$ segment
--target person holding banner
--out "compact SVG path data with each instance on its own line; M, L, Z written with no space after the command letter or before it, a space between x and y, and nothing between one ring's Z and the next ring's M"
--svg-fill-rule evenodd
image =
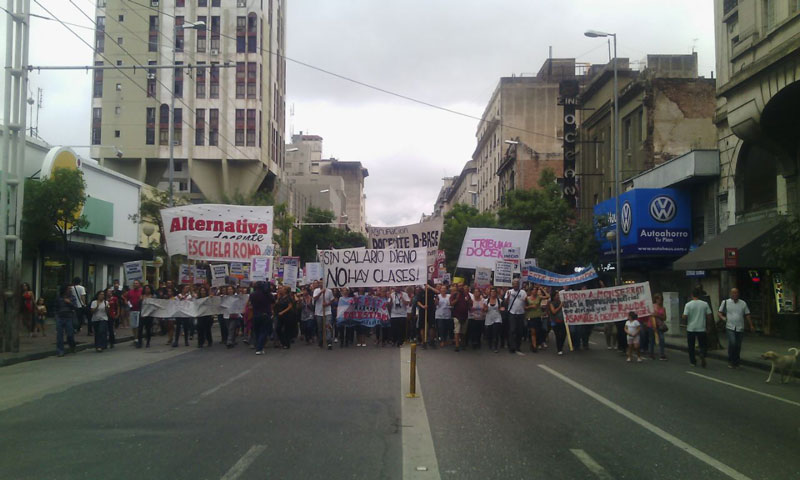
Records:
M556 339L557 355L563 355L563 348L566 337L566 327L564 322L563 307L558 290L555 290L549 302L549 310L551 326L554 332Z
M491 347L494 353L498 353L500 340L502 329L502 313L504 309L501 302L498 297L498 292L496 287L492 287L489 292L489 296L484 305L485 317L485 325L487 332L487 338L490 349Z
M185 346L189 347L189 333L193 319L189 317L176 317L175 322L175 331L172 346L173 348L177 347L180 339L181 328L183 328ZM183 285L181 293L176 298L180 301L188 301L193 298L191 292L189 284Z
M514 353L520 350L521 338L525 326L524 322L525 306L527 294L520 287L519 279L512 280L512 288L505 293L505 301L508 306L507 310L509 313L509 320L508 343L509 353Z
M326 339L328 348L331 351L333 339L332 340L333 326L331 304L334 299L333 293L328 289L323 286L321 287L319 281L314 281L312 287L314 288L312 296L315 307L315 318L317 325L318 346L322 349L323 343L323 339Z
M411 300L407 293L400 286L396 286L390 296L390 300L389 304L390 312L391 340L396 347L401 347L403 343L403 326L406 320L409 305Z

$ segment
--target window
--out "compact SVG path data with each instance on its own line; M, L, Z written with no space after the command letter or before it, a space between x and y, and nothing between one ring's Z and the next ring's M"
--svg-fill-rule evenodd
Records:
M174 108L174 129L173 133L174 145L182 145L182 108Z
M123 61L121 60L117 60L116 63L117 66L121 66L123 65Z
M631 119L627 117L623 122L623 148L626 150L630 150L632 141L631 138L632 130Z
M180 192L184 192L188 190L188 186L187 181L179 181L178 184L178 191Z
M210 69L210 87L209 98L214 99L219 99L219 68L217 63L212 63Z
M159 145L168 145L169 131L169 107L167 104L163 104L160 106L159 117Z
M146 139L145 143L148 145L154 145L155 141L155 107L146 107Z
M791 14L793 14L800 10L800 0L790 0L790 7L789 9Z
M244 62L237 62L236 66L235 83L236 84L235 91L236 98L240 99L245 97L245 74L246 74Z
M185 0L176 0L176 7L180 8L185 7Z
M212 7L220 7L220 0L213 0L211 1Z
M201 146L205 145L205 109L199 108L195 110L195 146Z
M117 43L118 45L122 45L123 43L123 37L117 37Z
M120 130L115 130L114 135L115 138L120 138L121 133Z
M93 98L101 98L103 93L103 69L95 69L94 72L93 95ZM96 61L94 66L103 66L103 61Z
M105 17L103 16L97 16L96 21L97 31L104 31L105 29Z
M199 7L207 7L208 5L208 4L207 0L198 0L197 5Z
M158 52L158 33L159 31L158 16L150 16L149 19L148 47L148 52Z
M92 115L92 130L91 145L101 145L101 135L102 113L102 108L93 108Z
M147 83L146 87L147 91L146 96L149 97L154 97L156 89L156 81L157 77L156 74L157 70L154 68L147 68ZM148 65L155 65L157 61L148 61Z
M258 147L261 148L262 146L262 130L260 127L258 130ZM263 124L262 123L262 112L263 111L259 110L259 125Z
M198 62L196 76L196 98L205 98L206 94L206 71L205 62Z
M244 53L246 50L246 31L247 17L243 16L238 16L236 20L236 53Z
M256 99L257 77L257 71L256 71L258 64L254 62L247 63L247 99Z
M248 46L247 51L250 53L255 53L259 50L257 48L257 44L258 34L257 36L258 19L255 13L250 13L247 18L247 42Z
M644 141L645 137L646 130L645 128L643 110L639 109L637 116L637 124L638 136L637 140L640 144Z
M107 0L98 0L97 3L97 7L100 8L105 8L107 4Z
M176 52L184 52L184 44L185 32L183 27L184 23L184 16L175 16L175 33L176 35L174 44Z
M119 16L118 14L118 22L121 23L124 21L124 15L120 14Z
M220 16L211 16L211 35L210 48L213 50L219 51L220 47Z
M121 108L120 106L116 106L115 109L115 115L120 115L121 113Z
M174 170L175 172L179 172L183 171L183 163L180 161L174 161Z
M218 144L219 113L219 109L209 109L209 146L217 146Z
M776 24L776 0L763 0L762 12L764 27L767 30L772 29Z
M244 146L245 109L236 109L235 114L235 146Z
M104 52L105 28L105 17L99 15L96 19L95 49L96 51L100 53Z
M255 142L256 122L256 113L255 109L248 109L247 112L246 135L246 146L255 146Z
M204 27L196 31L197 41L197 52L206 52L207 36L207 31ZM207 18L206 16L197 16L197 23L201 23L206 24Z
M116 91L122 91L122 84L120 83L116 83L116 87L115 85Z
M182 98L183 94L183 76L182 67L176 67L174 70L174 85L173 92L176 98ZM182 65L183 62L176 61L174 65Z

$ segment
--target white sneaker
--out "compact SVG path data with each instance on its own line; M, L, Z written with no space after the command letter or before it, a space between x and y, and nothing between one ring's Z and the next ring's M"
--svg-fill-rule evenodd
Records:
M264 351L262 350L260 350L256 352L256 355L263 355L264 353Z
M558 351L557 355L558 354L559 355L563 355L563 351Z

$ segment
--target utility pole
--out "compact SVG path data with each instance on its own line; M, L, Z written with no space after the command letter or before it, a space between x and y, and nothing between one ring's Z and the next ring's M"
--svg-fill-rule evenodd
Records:
M0 352L19 352L19 332L18 321L21 298L19 288L21 281L21 221L24 193L24 177L23 168L25 156L26 113L28 85L28 73L25 67L28 63L30 0L6 0L6 22L3 125L4 129L1 157L2 165L0 172L0 240L0 291L2 298L0 309Z

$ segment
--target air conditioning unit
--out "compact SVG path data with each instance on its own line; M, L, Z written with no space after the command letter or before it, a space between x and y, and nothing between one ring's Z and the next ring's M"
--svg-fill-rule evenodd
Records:
M213 56L218 56L219 54L219 50L217 49L210 49L210 55Z
M147 75L147 79L150 80L154 80L156 77L157 76L153 73L148 73Z

